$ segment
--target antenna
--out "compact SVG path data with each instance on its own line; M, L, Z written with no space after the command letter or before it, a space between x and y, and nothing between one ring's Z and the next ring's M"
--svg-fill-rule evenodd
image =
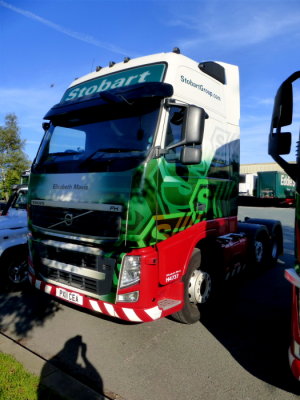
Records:
M94 68L95 58L92 59L91 72L92 72Z

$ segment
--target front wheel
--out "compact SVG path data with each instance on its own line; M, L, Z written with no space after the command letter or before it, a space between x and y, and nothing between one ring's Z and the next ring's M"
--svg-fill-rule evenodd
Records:
M183 278L184 288L184 306L179 312L172 314L173 318L182 323L191 324L200 320L201 308L206 306L211 302L213 294L215 290L214 283L215 285L215 280L213 276L210 272L207 264L204 260L199 249L195 249L189 263L187 271Z
M13 284L14 285L20 285L26 282L28 278L28 267L27 260L22 259L18 257L14 260L12 260L10 264L8 266L8 270L7 270L9 282Z
M1 260L1 267L5 275L4 284L6 286L10 289L15 289L23 287L27 283L28 279L28 265L27 258L28 260L28 255L27 251L17 247L14 251L9 251Z

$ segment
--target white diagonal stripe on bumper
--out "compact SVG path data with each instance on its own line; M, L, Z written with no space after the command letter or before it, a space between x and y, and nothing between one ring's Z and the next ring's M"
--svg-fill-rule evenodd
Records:
M137 315L133 309L126 308L122 308L123 311L129 320L135 322L142 322L142 321Z
M156 305L156 307L152 307L154 308L143 310L154 320L155 320L160 318L162 313L162 309L161 311Z
M89 300L90 303L93 309L98 312L102 313L102 311L99 306L97 302L92 300Z

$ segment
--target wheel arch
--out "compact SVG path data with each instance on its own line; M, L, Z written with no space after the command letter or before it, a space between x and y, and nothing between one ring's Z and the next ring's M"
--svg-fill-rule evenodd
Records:
M170 279L166 280L170 276L176 276L176 279L172 279L172 282L181 280L188 270L189 263L193 255L194 249L203 249L207 250L209 243L214 243L219 235L228 233L229 226L226 219L215 221L202 221L185 230L167 238L167 239L156 244L156 249L158 253L159 263L159 282L162 286L170 283Z
M210 235L204 235L201 237L192 242L187 256L185 262L184 266L183 275L185 275L188 269L191 259L195 257L198 259L200 265L202 255L205 254L209 254L212 252L208 250L210 249L214 246L217 234L217 232L215 232L209 231Z
M0 256L0 260L3 261L3 260L11 257L16 255L17 254L21 254L18 252L28 252L28 248L27 243L25 244L19 244L15 246L9 247L8 247L4 250Z

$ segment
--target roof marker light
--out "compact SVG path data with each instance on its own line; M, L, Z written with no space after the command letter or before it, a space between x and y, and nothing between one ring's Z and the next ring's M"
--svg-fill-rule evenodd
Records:
M113 67L116 63L114 61L110 61L109 63L109 67Z
M178 47L174 47L173 49L173 53L180 54L180 49Z
M125 63L129 62L131 58L129 57L125 57L124 59L124 63Z
M96 72L100 71L102 68L102 66L96 66Z

